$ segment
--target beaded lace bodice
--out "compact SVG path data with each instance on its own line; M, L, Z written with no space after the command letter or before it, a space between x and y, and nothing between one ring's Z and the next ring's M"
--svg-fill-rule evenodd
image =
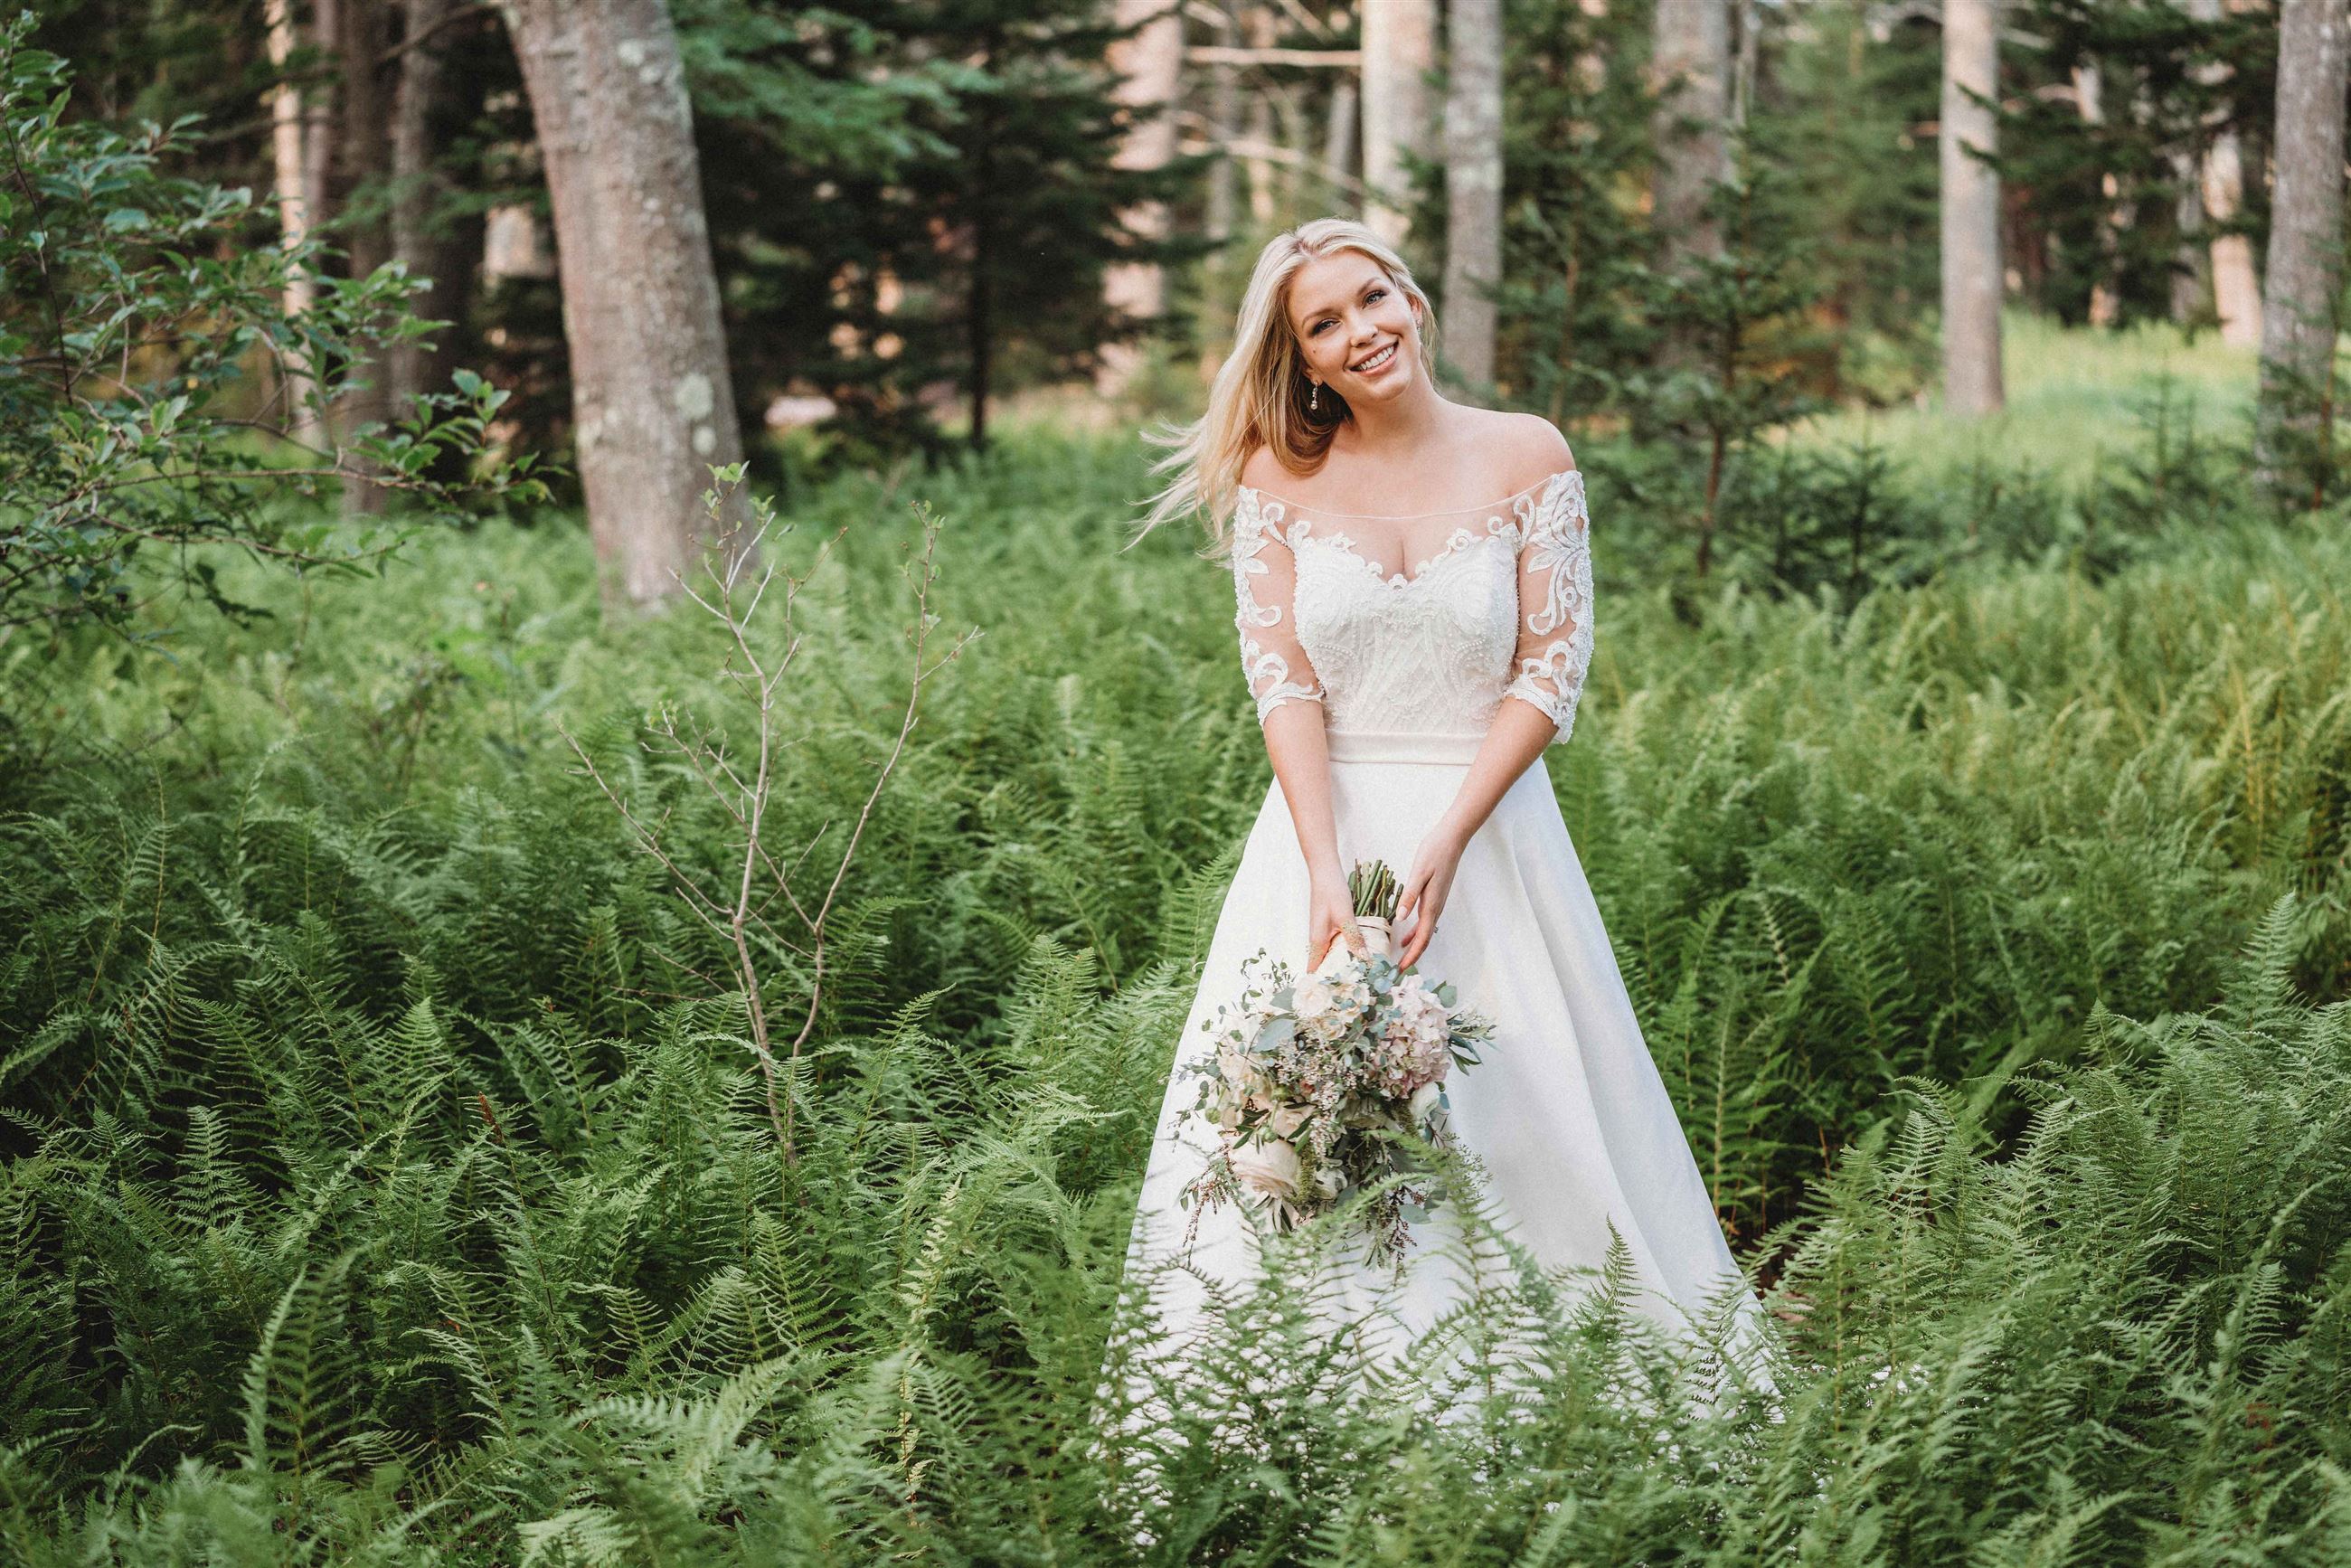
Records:
M1558 725L1552 745L1569 737L1593 645L1588 520L1582 475L1571 468L1491 505L1415 517L1379 517L1322 511L1241 486L1234 517L1231 555L1242 663L1260 720L1286 701L1320 702L1330 731L1483 735L1506 696L1530 702Z

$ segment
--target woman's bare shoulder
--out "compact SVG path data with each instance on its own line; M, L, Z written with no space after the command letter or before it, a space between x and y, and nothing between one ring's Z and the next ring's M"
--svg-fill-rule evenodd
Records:
M1239 483L1251 488L1261 490L1280 488L1283 471L1270 446L1260 445L1245 459L1239 474Z
M1553 475L1577 466L1567 439L1549 419L1532 413L1504 412L1499 416L1507 422L1504 430L1511 466L1521 486L1535 485Z
M1474 409L1466 434L1478 450L1487 455L1497 476L1507 481L1511 493L1535 486L1553 475L1576 465L1568 443L1552 423L1540 414L1505 410Z

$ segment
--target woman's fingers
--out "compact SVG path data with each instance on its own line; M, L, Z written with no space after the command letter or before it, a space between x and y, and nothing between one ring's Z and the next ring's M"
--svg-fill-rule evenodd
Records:
M1426 867L1416 865L1406 878L1405 894L1398 905L1398 919L1419 909L1430 879L1430 873Z

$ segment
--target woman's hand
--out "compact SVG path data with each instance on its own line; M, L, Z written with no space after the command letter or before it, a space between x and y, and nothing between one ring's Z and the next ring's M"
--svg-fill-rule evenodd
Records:
M1343 938L1352 951L1361 954L1367 944L1355 924L1352 893L1345 878L1317 877L1312 883L1309 917L1308 966L1310 970L1321 964L1334 939Z
M1414 916L1409 936L1405 938L1395 962L1401 969L1416 963L1432 939L1465 848L1465 841L1442 825L1424 840L1403 883L1396 917L1400 935L1406 916Z

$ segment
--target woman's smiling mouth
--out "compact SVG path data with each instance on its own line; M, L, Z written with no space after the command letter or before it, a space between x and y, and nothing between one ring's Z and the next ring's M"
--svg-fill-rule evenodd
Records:
M1360 374L1369 374L1375 373L1388 365L1395 356L1397 345L1392 343L1350 369Z

